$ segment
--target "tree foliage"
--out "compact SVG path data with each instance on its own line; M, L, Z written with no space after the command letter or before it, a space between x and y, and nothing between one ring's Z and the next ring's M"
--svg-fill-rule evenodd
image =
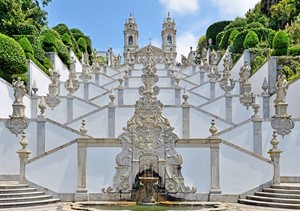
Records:
M273 54L274 56L278 56L287 55L289 43L289 39L288 34L283 31L278 31L275 36L273 40L273 50L274 48Z
M231 21L222 21L214 23L213 24L209 26L206 32L206 38L209 39L211 38L212 40L212 45L216 45L216 38L219 33L224 30L224 29L227 25L231 23Z
M256 47L256 46L259 42L259 40L257 34L253 31L252 30L248 32L243 43L244 50L245 49L252 48Z

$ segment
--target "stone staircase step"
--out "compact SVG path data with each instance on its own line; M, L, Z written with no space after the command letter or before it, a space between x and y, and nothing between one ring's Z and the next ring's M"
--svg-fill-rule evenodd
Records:
M263 192L255 192L255 195L260 196L268 197L281 198L297 199L300 199L300 195L294 194L289 194L279 193Z
M295 190L299 190L300 192L300 184L298 183L282 183L279 185L272 185L272 188L278 189L282 189Z
M15 189L2 189L0 190L0 194L15 193L32 192L36 191L36 188L19 188Z
M296 204L282 203L278 203L270 202L260 201L245 199L239 199L239 202L244 204L260 206L267 207L283 208L290 209L298 209L299 211L300 207L300 204Z
M19 202L14 202L4 203L0 203L0 209L3 208L17 207L34 206L44 205L46 204L55 203L61 201L58 199L46 199L44 200L33 201Z
M26 188L29 186L26 184L10 184L6 185L2 184L0 186L0 190L5 189L19 189Z
M290 190L285 189L269 188L263 188L263 191L266 192L278 193L289 194L299 194L300 196L300 190L292 190L288 189Z
M282 203L293 204L299 204L300 206L300 201L299 199L295 199L279 198L269 197L261 196L249 195L248 194L247 199L252 200L262 201L267 202Z
M42 192L36 191L34 192L28 192L14 193L0 194L0 198L11 198L24 197L28 197L41 195L45 194Z
M46 199L50 199L53 197L50 195L38 195L36 196L24 197L8 198L0 198L0 203L19 202L32 201L44 200Z

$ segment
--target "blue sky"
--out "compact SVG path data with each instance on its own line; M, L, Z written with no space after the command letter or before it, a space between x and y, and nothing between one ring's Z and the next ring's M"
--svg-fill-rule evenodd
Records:
M187 54L190 46L196 47L196 43L200 36L204 34L208 26L215 22L222 20L231 20L238 16L243 16L248 9L252 7L261 0L104 0L54 0L45 8L48 13L48 18L49 26L52 27L60 23L64 23L70 28L78 28L91 38L93 43L93 47L99 50L106 50L112 47L116 53L122 53L123 45L123 32L125 20L131 12L136 19L138 25L139 35L139 46L142 47L148 44L150 36L153 44L159 47L161 46L161 34L162 24L169 11L176 22L177 34L177 47L178 55Z

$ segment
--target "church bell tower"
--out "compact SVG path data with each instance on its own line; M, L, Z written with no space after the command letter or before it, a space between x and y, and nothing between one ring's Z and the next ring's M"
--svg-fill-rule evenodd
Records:
M127 57L131 56L130 54L134 53L139 49L138 40L138 31L136 21L132 16L131 13L128 19L127 19L125 23L124 34L124 54L123 52L125 63L127 63Z
M172 62L174 65L176 62L177 51L176 46L176 33L177 31L175 27L175 23L173 19L170 17L170 13L168 13L168 15L166 19L164 20L163 27L161 34L162 38L162 49L164 53L166 58L169 58Z

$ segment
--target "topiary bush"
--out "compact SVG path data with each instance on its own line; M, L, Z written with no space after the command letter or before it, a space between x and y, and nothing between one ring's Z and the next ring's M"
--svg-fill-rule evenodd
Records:
M219 33L224 30L224 29L227 25L231 23L231 21L222 21L214 23L207 28L206 35L207 39L212 39L212 45L216 45L216 38Z
M218 47L220 48L218 49L223 49L225 50L228 46L228 42L230 34L232 30L229 30L225 31L225 32Z
M236 29L233 29L230 34L229 37L228 41L228 45L232 45L234 40L239 33L240 32Z
M276 34L276 31L273 30L269 33L268 37L268 41L270 48L273 48L273 40Z
M246 35L248 34L248 30L247 30L240 32L236 37L233 42L232 49L233 53L241 53L239 54L243 53L244 50L243 45Z
M240 17L237 18L225 27L224 30L227 30L235 28L245 28L247 26L247 22L246 19L242 18L238 18Z
M259 42L259 40L257 34L253 31L249 31L246 36L243 43L243 48L246 49L252 48L256 47Z
M80 51L82 52L86 52L87 50L87 45L86 40L82 37L78 39L77 43Z
M224 35L225 35L225 31L223 31L219 33L216 38L216 45L219 50L220 48L220 44Z
M27 52L28 53L32 55L34 54L34 51L32 46L27 37L24 37L20 39L19 38L18 42L21 46L23 49L26 55Z
M0 34L0 70L2 73L10 76L14 74L21 74L26 73L28 68L27 61L24 50L23 49L19 43L13 39L3 34Z
M65 33L69 33L69 29L65 24L61 23L52 28L53 29L59 33L60 35L64 35Z
M49 32L45 34L43 38L42 44L43 48L46 52L56 52L57 42L57 40L55 36L50 32Z
M287 79L288 79L294 75L294 73L292 69L288 66L283 66L283 67L280 71L280 73L285 74Z
M258 22L253 22L249 24L246 26L246 29L263 28L264 28L264 25Z
M57 43L57 51L58 55L65 65L66 64L68 67L70 64L70 57L68 48L67 48L61 40L58 40Z
M80 38L85 36L83 32L78 29L74 28L72 29L70 29L70 31L74 37L76 41L77 40Z
M272 55L274 56L278 56L287 55L288 51L289 42L289 38L287 33L283 31L278 31L275 36L273 40L273 48L274 50Z
M72 42L71 37L68 33L64 33L66 34L63 34L62 39L63 43L68 47L71 48L72 46Z
M252 73L253 74L259 69L264 62L265 62L266 58L262 56L256 56L251 63L251 67Z

